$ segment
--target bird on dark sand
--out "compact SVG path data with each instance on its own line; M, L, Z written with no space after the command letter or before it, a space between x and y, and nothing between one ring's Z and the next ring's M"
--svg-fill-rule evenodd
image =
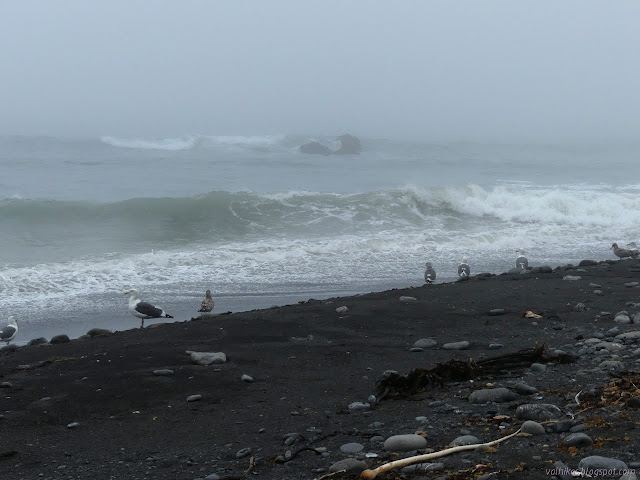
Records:
M525 255L525 251L522 249L516 249L516 252L518 255L516 259L516 268L520 268L520 269L524 270L528 269L528 260Z
M124 293L125 295L130 294L128 309L133 315L141 319L141 328L144 328L144 320L152 318L172 318L174 317L166 313L163 309L156 307L149 303L141 300L137 290L133 289Z
M18 328L17 323L14 316L9 316L7 325L3 327L0 331L0 341L6 341L8 346L10 341L14 339L18 332Z
M610 249L612 249L614 254L621 259L625 258L630 257L634 258L640 255L640 251L636 249L627 249L618 247L618 243L613 243Z
M427 262L426 265L426 269L424 275L424 279L426 283L430 284L434 282L436 278L436 274L435 270L434 270L431 262Z
M201 302L201 306L199 312L203 312L208 313L212 311L214 307L214 301L212 297L211 291L208 289L206 290L205 299Z
M467 258L463 258L458 268L458 273L459 279L468 279L470 276L470 268L467 261Z

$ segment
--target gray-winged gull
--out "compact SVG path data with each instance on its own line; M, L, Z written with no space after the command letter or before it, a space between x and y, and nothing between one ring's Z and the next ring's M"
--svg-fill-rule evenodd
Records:
M522 249L516 249L516 253L518 253L518 255L516 259L516 268L520 268L520 269L524 270L528 269L528 260L525 255L525 251Z
M469 278L470 274L470 268L467 261L466 257L462 259L462 263L459 265L458 270L458 274L459 278L464 279L465 279Z
M205 299L201 302L201 306L199 312L203 312L208 313L212 311L214 307L214 301L212 297L211 291L208 289L206 290Z
M426 283L430 284L434 282L436 278L436 274L435 270L434 270L431 262L427 262L426 265L426 269L424 275L424 279Z
M133 289L124 293L125 295L130 294L128 310L136 317L141 319L141 328L144 328L144 319L157 318L174 318L174 317L166 313L160 308L156 307L149 303L142 301L139 297L138 290Z
M615 255L620 258L622 259L628 257L635 257L639 255L640 255L640 251L636 250L625 249L623 248L618 247L617 243L613 243L610 249L612 249Z
M8 316L8 324L0 330L0 341L6 341L8 346L10 341L14 339L18 332L18 326L14 316Z

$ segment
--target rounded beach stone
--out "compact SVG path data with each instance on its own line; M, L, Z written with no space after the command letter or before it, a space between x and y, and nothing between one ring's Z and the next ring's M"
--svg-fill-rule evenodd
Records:
M169 376L174 375L174 371L169 369L158 369L153 371L153 374L157 376Z
M345 313L349 310L347 306L339 306L341 307L337 307L335 311L338 313Z
M250 383L254 382L254 378L247 374L243 374L241 377L241 379L243 382Z
M69 343L70 341L68 335L64 334L60 335L57 335L51 338L50 342L48 343L54 344L58 344Z
M425 448L427 445L427 440L422 436L415 434L406 434L402 435L397 435L387 438L384 443L384 449L388 451L410 451Z
M471 393L468 400L472 403L480 404L490 402L508 402L516 399L516 394L504 387L497 388L478 390Z
M467 341L458 341L460 342L455 342L447 343L442 346L443 349L448 350L460 350L468 348L471 344Z
M556 405L550 404L522 404L516 410L516 417L525 420L544 421L562 418L562 412Z
M366 469L366 462L358 460L354 458L347 458L337 462L333 464L329 467L329 472L337 472L343 470L347 473L359 473Z
M399 299L399 301L405 303L410 303L415 302L418 300L414 297L408 296L401 296Z
M87 335L91 337L97 336L110 335L112 332L110 330L99 328L91 328L87 333Z
M201 400L202 396L203 395L196 394L195 395L191 395L187 397L187 402L193 402Z
M566 447L575 447L580 448L589 446L593 444L593 441L590 436L584 433L576 433L569 435L565 438L563 442Z
M522 425L522 432L533 435L540 435L545 434L545 430L544 426L537 422L530 420L526 420Z
M29 341L27 345L31 346L35 346L44 344L48 343L47 339L43 337L37 337L39 338L35 338Z
M340 446L340 451L347 454L355 454L360 452L364 449L364 445L354 442L350 443L344 444Z
M453 440L449 445L452 446L457 446L477 444L480 443L479 439L476 437L472 435L462 435Z
M422 349L435 347L438 343L435 339L431 338L423 338L418 340L414 343L413 347L418 348L422 348Z
M578 465L579 469L588 469L619 470L617 471L627 470L627 465L622 461L614 458L599 456L596 455L583 458Z
M202 365L219 364L226 363L226 355L222 352L201 352L187 351L188 354L190 354L191 361L195 364Z

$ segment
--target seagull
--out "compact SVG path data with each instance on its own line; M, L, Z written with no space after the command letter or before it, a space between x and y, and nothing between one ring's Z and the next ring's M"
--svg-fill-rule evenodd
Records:
M525 255L525 251L522 249L516 249L516 253L518 253L518 255L516 259L516 267L521 269L524 270L528 269L528 260Z
M156 307L149 303L142 301L139 297L138 291L134 289L124 292L125 295L130 294L128 310L135 316L141 319L141 328L144 328L144 320L152 318L174 318L174 317L166 313L160 308Z
M426 283L430 284L434 282L436 278L436 274L435 270L434 270L431 262L427 262L426 265L426 269L424 275L424 279Z
M470 274L470 268L467 261L466 257L462 259L462 263L459 265L458 270L458 275L460 279L465 279L469 278Z
M14 316L9 316L7 325L3 327L0 331L0 341L6 341L8 346L12 339L14 339L18 332L18 328L17 323Z
M626 245L632 249L632 252L634 252L634 256L636 255L640 255L640 250L638 250L637 244L634 242L630 242Z
M633 250L621 248L618 247L617 243L613 243L610 249L612 249L615 255L620 258L622 259L628 257L635 257L639 255L640 255L640 251L636 249Z
M208 313L212 311L214 307L214 301L212 297L211 292L209 289L206 290L205 299L201 302L201 306L199 312L203 312Z

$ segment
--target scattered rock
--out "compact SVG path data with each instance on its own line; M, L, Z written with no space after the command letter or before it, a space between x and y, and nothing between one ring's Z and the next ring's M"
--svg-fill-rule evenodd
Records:
M39 337L31 340L26 344L29 346L36 346L46 344L48 343L47 339L43 337Z
M189 402L193 402L198 401L202 399L202 395L196 394L195 395L191 395L187 397L186 401Z
M400 302L407 303L412 303L417 301L418 300L414 297L410 296L401 296L399 299Z
M523 420L533 420L539 422L562 418L562 412L556 405L550 404L522 404L516 410L516 417Z
M467 349L470 345L471 344L467 341L458 341L460 342L455 342L447 343L442 346L443 349L448 350L460 350Z
M55 344L60 344L69 343L70 341L68 335L64 334L60 335L57 335L51 338L50 342L48 343Z
M563 444L567 447L573 447L580 448L589 446L593 444L591 437L584 433L575 433L568 436L563 440Z
M222 352L202 352L186 351L190 356L192 363L200 365L221 364L226 363L227 359L225 354Z
M403 451L411 451L424 448L427 446L427 440L422 436L415 434L407 434L403 435L395 435L388 438L384 443L384 449L388 451L400 452Z
M103 336L110 335L112 332L110 330L99 328L91 328L87 333L87 335L91 337L99 336Z
M503 387L498 388L484 389L475 391L470 394L469 399L470 403L480 403L495 402L499 403L512 401L517 398L515 393Z
M174 371L169 369L158 369L153 371L153 374L157 376L170 376L174 375Z
M431 338L423 338L416 341L413 346L414 347L423 349L435 347L438 343L435 339Z
M347 306L339 306L341 307L337 307L335 311L338 313L345 313L349 310Z
M527 433L533 435L541 435L546 433L544 426L537 422L532 420L526 420L522 425L522 432Z

